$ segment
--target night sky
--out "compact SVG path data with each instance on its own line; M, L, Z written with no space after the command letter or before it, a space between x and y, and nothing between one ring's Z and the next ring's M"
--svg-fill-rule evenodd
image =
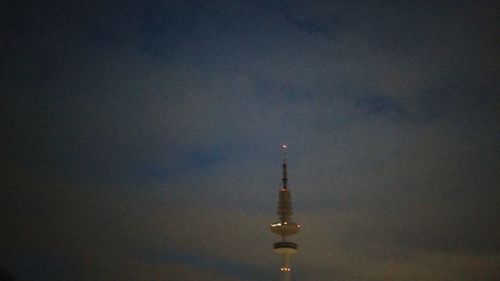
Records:
M292 240L300 245L298 254L292 258L294 281L500 281L500 1L159 1L35 1L9 0L0 2L0 207L0 267L18 281L81 280L251 281L278 280L280 259L272 253L272 243L280 238L269 231L269 224L276 221L277 196L281 181L281 144L288 143L289 183L294 203L294 218L303 228Z

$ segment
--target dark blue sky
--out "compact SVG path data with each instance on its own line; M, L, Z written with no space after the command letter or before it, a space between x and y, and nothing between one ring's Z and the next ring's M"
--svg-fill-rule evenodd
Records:
M281 143L289 143L289 174L296 219L304 228L294 239L300 246L299 254L293 258L295 280L389 281L490 280L500 279L499 200L500 134L498 1L400 1L391 4L386 1L158 1L5 1L0 4L1 179L0 266L19 280L277 280L280 259L270 251L275 238L266 227L276 219L275 210L280 179Z

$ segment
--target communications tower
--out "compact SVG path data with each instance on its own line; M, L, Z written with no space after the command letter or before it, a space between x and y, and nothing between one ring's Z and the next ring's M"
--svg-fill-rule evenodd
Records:
M291 272L290 260L290 256L297 252L298 244L288 241L287 242L287 237L298 233L300 229L300 225L291 221L293 212L292 210L291 193L288 188L287 181L288 183L287 172L287 161L286 154L287 146L282 144L283 154L283 162L282 166L283 170L282 179L282 186L279 191L279 198L277 212L280 221L270 224L270 230L274 233L281 236L281 240L273 244L273 252L282 256L282 265L280 269L283 281L289 281Z

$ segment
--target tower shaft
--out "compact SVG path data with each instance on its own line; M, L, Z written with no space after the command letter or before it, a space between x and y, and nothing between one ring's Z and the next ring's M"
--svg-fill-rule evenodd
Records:
M283 264L281 269L283 273L282 274L282 281L290 281L290 255L286 254L283 255Z

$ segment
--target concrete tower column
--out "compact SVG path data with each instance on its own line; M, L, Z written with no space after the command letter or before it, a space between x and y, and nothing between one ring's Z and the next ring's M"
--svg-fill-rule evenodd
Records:
M290 269L290 257L288 254L284 254L283 257L283 269ZM290 270L283 270L283 281L290 281Z

